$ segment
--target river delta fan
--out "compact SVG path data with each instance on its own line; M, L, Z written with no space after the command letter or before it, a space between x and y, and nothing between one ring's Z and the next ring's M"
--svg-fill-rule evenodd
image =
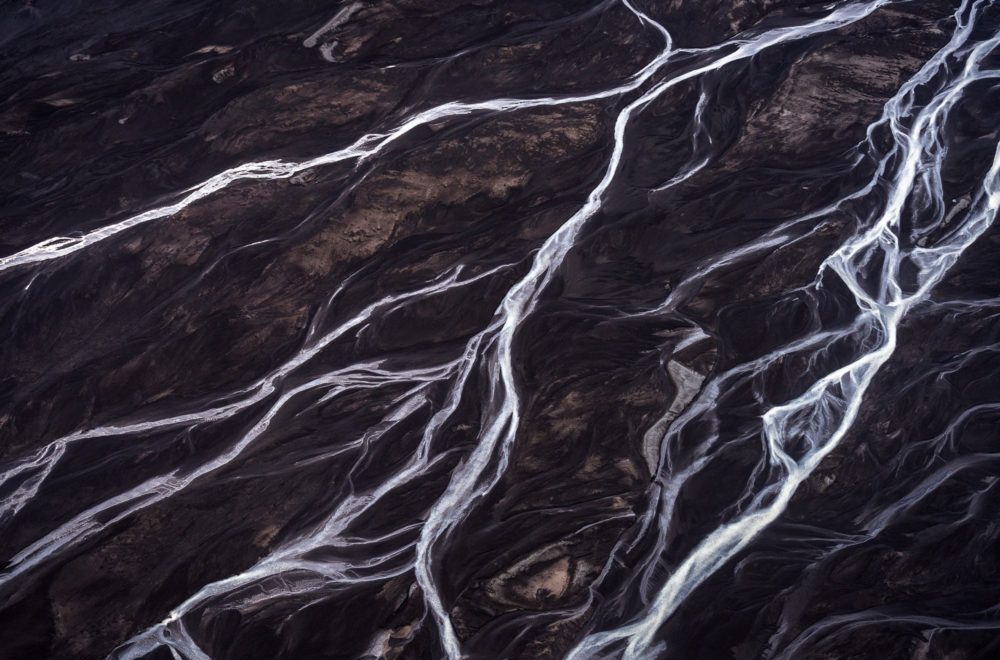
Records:
M0 657L213 658L651 658L990 657L999 647L990 586L996 575L994 501L996 275L991 254L1000 195L1000 150L996 138L1000 8L994 1L725 2L467 3L402 0L383 3L301 3L282 10L252 2L230 12L210 2L137 8L110 1L103 12L27 5L4 11L4 43L16 65L0 77L13 92L3 106L3 139L12 145L0 269L7 377L0 415L0 524L4 528Z

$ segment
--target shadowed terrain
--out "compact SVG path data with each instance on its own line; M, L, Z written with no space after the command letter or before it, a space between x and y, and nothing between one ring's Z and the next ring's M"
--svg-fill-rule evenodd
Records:
M0 393L0 658L241 659L376 658L988 659L1000 654L1000 281L995 250L1000 249L1000 4L991 0L544 0L207 1L13 0L0 9Z

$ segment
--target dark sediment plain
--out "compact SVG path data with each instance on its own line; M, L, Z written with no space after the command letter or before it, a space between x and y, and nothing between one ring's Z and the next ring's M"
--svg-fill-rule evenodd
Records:
M1000 3L993 0L515 0L239 1L12 0L0 6L0 583L0 658L240 659L385 658L971 659L1000 657L1000 154Z

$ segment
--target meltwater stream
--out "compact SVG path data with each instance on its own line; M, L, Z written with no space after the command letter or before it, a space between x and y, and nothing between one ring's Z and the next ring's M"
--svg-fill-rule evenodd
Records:
M554 213L540 239L511 238L491 214L485 241L460 228L400 239L435 274L365 289L365 278L390 277L406 263L405 247L369 255L320 291L295 345L252 379L173 407L151 403L118 421L105 419L3 454L0 477L0 527L14 539L0 571L0 604L7 612L55 608L45 634L79 657L570 657L694 657L671 624L702 589L708 591L780 521L858 425L881 371L896 356L904 321L921 310L967 251L990 231L1000 206L1000 148L995 121L978 128L972 106L989 97L999 76L1000 8L988 0L968 0L903 20L902 33L927 20L935 41L900 56L900 71L867 73L857 103L882 109L834 138L845 143L827 154L829 170L764 165L786 152L767 141L795 112L767 110L769 99L826 94L815 87L854 70L797 80L845 39L861 39L913 3L876 0L779 11L709 44L690 41L659 4L621 0L553 26L619 19L631 49L645 43L653 55L618 84L582 91L448 101L373 125L344 148L297 161L292 154L231 166L157 205L100 227L65 231L0 257L0 275L14 282L20 300L61 295L53 273L99 261L143 232L160 231L241 185L323 184L328 174L346 200L384 173L406 180L405 158L465 130L576 107L602 107L608 142L575 157L596 167L568 201L543 186L556 172L537 171L517 185L537 190L516 213ZM283 525L254 536L254 551L178 590L178 558L142 613L117 612L99 634L73 629L75 587L49 582L82 579L82 591L106 588L71 568L111 542L105 562L129 564L128 551L114 544L120 529L156 525L205 489L260 482L259 498L279 507L285 495L262 485L275 476L312 494ZM784 612L769 639L754 631L731 643L742 657L808 657L807 649L882 613L793 626ZM861 531L845 533L826 557L871 543L925 496L988 454L981 448L949 469L930 464L916 489L874 511ZM727 188L758 166L797 185L761 195L768 212L742 206L748 229L704 231L736 203ZM341 6L302 43L335 67L356 22L390 20L355 3ZM550 404L573 375L546 380L543 353L563 349L581 372L616 365L591 384L591 418L566 402L588 397L586 388ZM662 234L679 245L671 263L634 275L651 247L624 236L641 224L682 227ZM761 346L745 350L731 343L729 322L755 295L773 309L760 323ZM333 602L341 638L330 640L296 617ZM222 251L194 282L240 251L283 249L291 231ZM579 448L536 450L570 411L588 421L564 420ZM552 527L505 532L506 518L552 511ZM889 617L934 629L964 627L935 613ZM562 480L566 498L531 500L531 485ZM420 339L399 349L380 337L409 322ZM322 441L322 410L343 410L336 441ZM418 60L445 68L479 50L464 44L450 56ZM646 135L661 123L676 133L662 150ZM497 213L484 198L468 198L462 213ZM603 271L622 249L635 253L616 275ZM502 133L487 144L505 159L513 137ZM422 315L431 313L442 334L419 335ZM774 199L802 194L806 201L790 214ZM766 285L739 281L757 263ZM629 396L643 401L641 418L629 421ZM572 475L559 465L580 451L585 455ZM67 489L100 478L76 498ZM559 324L559 314L576 319L578 330ZM991 630L989 621L977 618L968 629ZM170 538L153 556L174 553ZM968 424L966 410L947 429ZM598 337L583 354L573 346ZM238 525L254 525L251 508Z
M861 350L855 360L824 375L793 400L768 408L761 418L767 465L761 471L767 479L747 496L749 503L735 519L722 525L700 542L661 586L640 619L606 632L596 633L583 640L572 655L584 657L620 640L627 641L623 657L638 658L652 654L658 628L692 590L733 556L782 513L799 487L848 432L876 373L892 355L896 346L898 325L909 309L922 301L958 258L994 221L1000 201L1000 144L973 205L965 211L963 220L947 228L947 233L929 242L922 239L936 231L945 220L940 213L924 222L908 216L911 227L906 227L903 216L909 199L916 197L923 204L945 208L940 172L946 152L944 130L949 113L966 88L980 80L1000 77L1000 70L982 68L983 61L1000 43L1000 34L979 42L971 39L984 2L965 3L957 10L954 36L888 103L882 118L870 127L867 147L879 160L875 178L864 190L870 193L882 179L890 182L876 211L858 219L859 232L849 238L823 262L813 288L823 288L829 270L848 288L857 303L859 321L844 328L844 336L858 337ZM879 157L874 135L888 126L892 146ZM804 348L793 344L753 368L762 372L767 363ZM690 478L693 469L667 476L667 480ZM930 99L918 106L916 96L930 87ZM679 485L671 484L663 492L676 493ZM653 552L662 551L662 535ZM949 75L950 66L958 71Z

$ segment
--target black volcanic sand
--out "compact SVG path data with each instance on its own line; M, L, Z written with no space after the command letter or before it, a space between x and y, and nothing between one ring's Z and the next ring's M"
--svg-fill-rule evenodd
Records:
M275 384L274 391L223 416L71 442L24 506L0 521L0 658L106 658L206 586L239 574L324 525L346 500L375 491L420 453L423 434L447 403L454 374L415 380L414 372L457 363L551 235L584 204L612 157L617 113L652 85L703 60L695 50L625 95L511 111L463 113L417 127L371 158L341 161L275 180L240 180L182 209L59 258L0 270L0 466L7 475L42 448L77 431L161 420L237 402L321 336L379 301L440 282L456 269L470 284L381 308ZM842 283L811 289L822 261L857 229L863 209L885 202L887 189L785 230L779 242L728 263L717 260L794 218L835 203L874 177L878 160L859 148L887 100L951 37L958 2L926 0L893 3L846 27L774 47L672 87L631 117L616 178L513 338L521 418L505 469L494 451L478 483L499 472L454 529L433 545L433 577L463 652L470 658L563 658L585 635L631 622L704 537L748 508L753 484L764 483L759 415L803 393L819 375L855 360L870 339L845 334L727 385L705 417L686 427L661 457L646 438L651 428L678 417L715 376L813 334L847 328L859 309ZM183 190L250 160L301 161L343 148L367 133L387 133L416 113L446 102L581 95L620 86L663 50L663 37L619 2L396 0L357 3L16 0L0 6L0 257L59 236L78 236L180 199ZM902 319L896 351L872 382L849 433L802 484L781 516L696 587L658 630L651 658L992 658L1000 655L1000 453L1000 328L999 229L990 228L971 245L928 298ZM500 397L488 339L416 477L387 494L303 557L330 572L297 568L224 590L184 616L184 628L206 656L216 659L447 657L413 565L429 513L484 440L484 421ZM669 29L677 47L696 49L825 15L829 3L776 0L637 1L633 4ZM975 202L997 145L1000 91L987 80L971 86L947 123L948 158L941 170L948 215ZM706 465L671 496L662 549L639 523L673 470L691 464L707 436L717 438ZM223 456L266 418L269 424L237 456L130 511L112 499L165 475L189 475ZM311 382L360 364L408 375L360 385ZM85 535L57 541L49 557L35 543L67 525ZM1000 30L1000 11L990 8L976 30L980 40ZM20 475L0 486L0 498L16 498ZM325 35L311 36L343 9L346 18ZM704 158L705 166L675 186L671 179ZM148 658L172 657L163 645Z

